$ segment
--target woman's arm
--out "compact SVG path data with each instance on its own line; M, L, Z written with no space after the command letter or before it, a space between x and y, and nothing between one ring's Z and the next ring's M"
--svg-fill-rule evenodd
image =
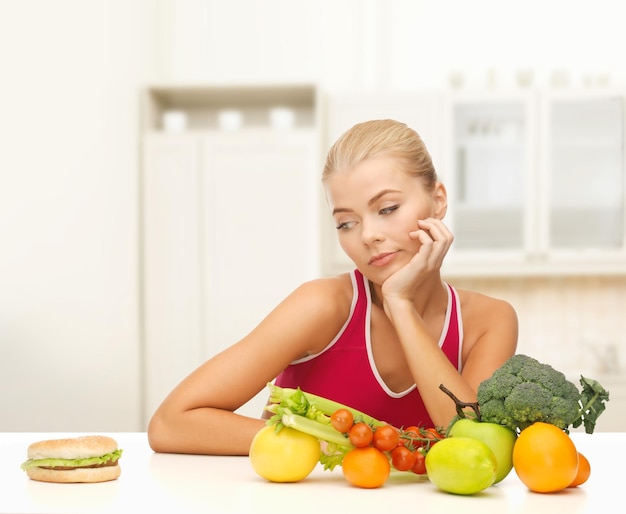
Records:
M421 314L428 310L429 303L442 295L443 287L440 276L440 268L453 240L453 235L440 220L430 218L418 222L418 230L409 235L422 243L420 248L408 264L388 278L381 288L384 310L396 330L412 375L433 422L439 426L447 426L456 413L454 402L438 387L442 383L461 400L469 402L476 401L477 386L516 351L518 327L516 313L508 303L481 295L470 293L466 294L463 309L464 343L462 359L463 365L461 374L438 347L438 342L429 331Z
M149 445L157 452L209 454L247 455L253 437L264 424L260 412L257 420L234 412L257 394L292 361L305 355L318 352L331 341L345 321L351 303L344 293L346 281L336 278L312 281L300 286L270 313L252 332L235 344L207 361L185 378L165 399L156 411L148 426Z
M438 426L447 427L456 412L455 403L438 388L441 383L462 401L475 402L477 389L480 382L488 377L516 351L518 326L516 313L508 303L471 292L470 302L480 302L480 305L469 306L463 311L464 327L463 366L461 374L440 349L436 341L429 333L423 320L412 304L396 302L389 310L413 377L432 420Z

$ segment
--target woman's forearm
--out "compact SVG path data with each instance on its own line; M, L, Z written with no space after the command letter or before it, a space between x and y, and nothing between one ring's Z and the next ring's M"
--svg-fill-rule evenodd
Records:
M463 401L475 401L476 394L441 350L436 341L429 333L423 320L411 302L402 300L396 300L385 303L385 310L396 330L412 375L431 418L437 426L447 426L456 413L455 405L452 399L439 389L439 385L443 384Z
M156 452L222 455L247 455L253 437L265 424L265 420L252 418L228 411L214 408L198 408L174 415L158 412L153 417L148 428L148 437L151 448Z

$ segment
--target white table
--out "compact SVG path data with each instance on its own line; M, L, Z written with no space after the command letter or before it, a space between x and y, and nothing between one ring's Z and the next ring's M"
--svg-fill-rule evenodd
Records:
M592 468L591 478L583 486L554 494L539 494L528 491L512 470L504 481L475 496L456 496L438 491L425 477L395 473L382 488L369 490L350 486L337 467L333 472L325 471L319 466L306 480L293 484L268 483L254 473L247 457L228 457L162 454L155 454L149 447L145 433L104 433L116 439L124 452L121 460L122 474L118 480L99 484L54 484L31 481L20 468L29 444L36 441L84 434L36 433L0 433L0 513L36 513L166 512L171 513L201 512L206 513L333 513L444 512L460 512L464 514L565 512L577 514L599 512L602 505L608 506L611 512L623 504L623 465L626 454L626 433L598 433L591 435L573 432L572 437L579 450L589 458Z

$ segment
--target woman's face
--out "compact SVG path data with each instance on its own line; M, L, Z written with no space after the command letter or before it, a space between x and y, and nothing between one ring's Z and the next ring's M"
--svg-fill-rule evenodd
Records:
M326 178L325 183L327 199L337 227L339 244L360 271L373 282L381 283L395 271L406 264L417 251L420 243L409 237L409 232L417 230L417 220L430 217L443 218L447 206L445 189L439 182L433 191L427 191L421 180L404 171L401 160L393 157L381 157L366 160L350 170L336 172Z

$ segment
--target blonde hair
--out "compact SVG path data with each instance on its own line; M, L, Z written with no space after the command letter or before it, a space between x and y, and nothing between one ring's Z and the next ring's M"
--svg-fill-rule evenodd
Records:
M416 131L410 128L406 124L393 120L387 119L369 121L357 124L348 130L333 144L328 153L322 174L322 180L339 171L352 169L364 160L376 157L390 156L402 159L406 165L406 171L412 175L423 180L425 187L430 191L437 182L437 174L430 155L423 141Z

